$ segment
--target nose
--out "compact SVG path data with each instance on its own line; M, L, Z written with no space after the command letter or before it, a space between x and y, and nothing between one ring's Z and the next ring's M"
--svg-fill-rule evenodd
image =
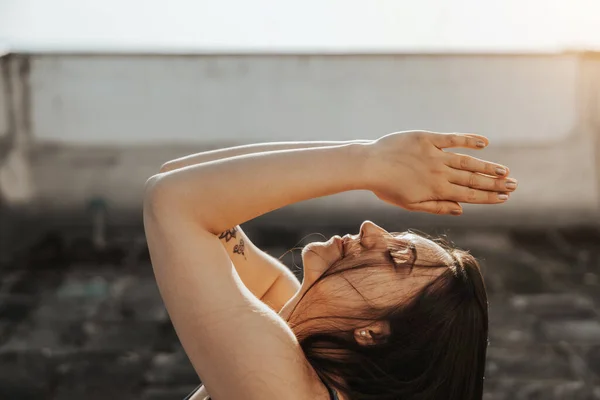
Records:
M361 243L367 247L373 247L378 241L382 237L389 234L385 229L366 219L361 225L360 230L360 237Z
M385 229L368 220L366 220L361 224L360 231L361 236L367 235L380 234L384 234L388 233Z

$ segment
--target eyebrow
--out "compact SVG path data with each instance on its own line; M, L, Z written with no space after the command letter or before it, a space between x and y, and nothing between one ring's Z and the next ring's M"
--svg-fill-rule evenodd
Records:
M452 267L456 260L451 251L441 246L433 240L427 238L409 231L397 232L391 233L395 239L396 238L400 237L400 239L410 243L412 251L413 260L411 267L411 273L414 266L416 265L419 253L422 249L417 246L418 242L427 241L435 246L435 250L432 248L425 249L425 253L430 252L428 253L436 254L440 249L440 262L446 267ZM452 261L450 265L446 264L443 258L444 255L449 255ZM422 265L425 267L442 267L436 263L432 263L431 265ZM422 242L420 245L421 248L425 246ZM408 236L412 236L412 240L406 237Z
M409 271L409 276L413 272L416 262L418 256L417 249L415 242L410 240L405 241L409 243L408 248L410 251L410 259L405 263L399 264L394 261L394 257L391 255L392 249L388 248L389 255L392 261L393 266L396 270L400 267L408 267ZM393 237L396 238L396 236Z
M407 232L397 233L390 233L394 239L399 239L399 236L404 236L408 235L417 237L421 237L410 232L406 231ZM404 240L410 244L412 248L416 249L417 242L413 239L412 240L407 238L400 238L400 240Z

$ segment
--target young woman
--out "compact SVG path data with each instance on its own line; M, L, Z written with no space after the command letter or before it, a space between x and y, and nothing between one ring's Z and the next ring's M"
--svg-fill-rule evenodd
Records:
M486 292L477 262L466 252L442 247L435 242L410 233L393 234L366 220L357 234L333 237L326 242L308 244L303 250L304 279L300 284L287 268L254 246L238 225L260 215L295 202L351 190L370 190L382 200L409 210L458 215L463 212L460 203L503 204L517 185L504 166L443 150L455 147L478 149L488 146L486 137L468 134L445 134L415 131L390 134L374 141L283 143L239 147L194 155L165 164L160 173L148 179L144 207L145 228L155 275L164 301L183 346L203 384L189 399L238 400L374 399L469 400L482 399L488 325Z

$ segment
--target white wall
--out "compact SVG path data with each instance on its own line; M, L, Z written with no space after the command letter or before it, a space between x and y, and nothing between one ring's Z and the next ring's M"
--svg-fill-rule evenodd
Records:
M30 122L30 114L28 104L28 84L27 73L28 61L25 56L13 56L2 59L1 82L0 113L2 117L0 124L0 204L7 202L11 204L29 204L36 199L34 182L28 150L31 141ZM11 89L7 92L7 87Z
M539 222L549 224L589 221L599 215L598 141L600 125L592 121L600 92L600 79L586 61L579 55L535 56L410 56L193 56L185 57L113 56L33 56L30 80L33 106L33 132L40 145L48 141L62 141L68 146L38 149L33 167L39 202L51 207L82 208L91 196L104 195L115 208L137 209L141 203L143 184L167 160L221 143L284 140L372 138L400 129L480 132L489 136L493 145L478 156L508 165L521 186L507 204L494 208L473 206L466 209L476 222ZM316 209L329 215L359 210L390 210L367 194L352 193L305 203L294 208L299 215Z
M34 57L31 76L34 104L34 133L38 138L87 143L133 143L172 140L211 142L215 140L299 139L376 137L383 132L414 128L449 131L469 131L486 133L497 143L539 143L564 139L576 124L576 83L579 62L576 57L525 56L515 57L490 56L228 56L160 57L127 56L79 57L49 56Z
M8 132L8 102L6 90L6 85L7 83L5 77L4 69L8 68L6 55L5 57L0 50L0 141L5 138Z

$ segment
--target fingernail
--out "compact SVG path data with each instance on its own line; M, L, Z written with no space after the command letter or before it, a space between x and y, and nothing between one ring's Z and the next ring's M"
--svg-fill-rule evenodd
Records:
M451 213L453 215L460 215L462 214L462 210L452 210Z
M498 167L497 169L496 167L496 172L498 175L502 175L502 176L506 174L506 169Z
M515 189L517 186L517 182L514 180L508 180L505 185L507 189Z
M479 140L476 142L476 146L480 148L482 148L486 146L485 142L481 140Z
M506 194L500 194L499 193L498 198L503 201L508 200L509 196Z

